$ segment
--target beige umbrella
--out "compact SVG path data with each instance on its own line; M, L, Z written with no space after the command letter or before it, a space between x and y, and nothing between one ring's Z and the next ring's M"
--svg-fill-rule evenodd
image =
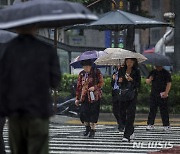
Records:
M120 65L124 64L125 59L128 58L136 58L139 64L140 63L144 61L148 59L147 58L141 54L140 53L136 53L131 51L119 48L108 48L104 50L107 54L108 55L105 55L99 58L95 61L96 65L104 65L111 66Z

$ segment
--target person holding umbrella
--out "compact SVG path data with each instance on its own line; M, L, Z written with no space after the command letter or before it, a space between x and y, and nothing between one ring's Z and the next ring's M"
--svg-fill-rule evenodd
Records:
M101 89L103 85L103 77L99 69L94 68L92 67L93 63L90 59L86 59L81 61L81 66L82 64L83 69L79 74L77 83L76 94L76 99L75 103L77 107L78 106L81 105L80 110L80 119L85 126L86 129L84 133L84 136L94 137L95 135L96 128L96 124L98 120L100 108L100 101L102 96L102 92Z
M130 135L132 139L134 128L134 123L136 107L137 98L138 92L138 88L140 87L141 79L140 72L138 68L138 63L140 63L148 59L142 55L142 54L119 48L108 48L104 50L108 54L104 56L97 59L95 62L98 65L102 65L113 66L115 65L124 64L124 68L120 69L118 74L119 90L120 110L123 111L120 115L120 119L125 119L122 117L126 114L125 130L124 135L122 141L127 142L131 141L130 140Z
M126 113L126 118L125 129L122 141L125 142L130 142L134 135L134 124L136 108L137 98L138 92L138 88L140 88L141 79L140 72L138 68L137 58L126 58L125 60L125 64L124 68L120 69L119 74L120 97L121 105L120 104L120 109ZM121 112L121 119L123 115Z
M1 99L0 104L1 106L0 111L0 115L8 117L9 133L9 140L11 152L14 154L48 154L49 152L48 148L49 122L49 117L53 115L52 100L50 94L50 89L55 88L59 85L61 77L59 62L59 57L58 59L57 53L53 47L41 41L34 36L37 29L35 25L34 26L30 26L15 28L19 35L15 38L10 41L7 46L2 59L0 67L1 73L0 72L1 80Z
M116 119L118 125L118 129L121 133L124 129L125 125L126 116L125 112L124 112L120 109L120 103L121 103L119 99L119 92L118 77L118 73L120 70L120 69L124 68L120 65L116 66L115 65L115 70L112 76L111 84L112 88L112 97L113 109L113 113ZM120 114L123 112L124 113L124 115L123 113L121 117Z
M163 130L165 131L169 131L170 129L169 117L168 108L168 95L171 88L171 83L172 81L170 73L161 66L155 66L155 69L150 72L146 80L147 85L148 84L151 84L150 104L150 109L148 117L147 125L146 129L147 131L155 129L154 128L154 123L158 107L159 107L163 125L164 126Z

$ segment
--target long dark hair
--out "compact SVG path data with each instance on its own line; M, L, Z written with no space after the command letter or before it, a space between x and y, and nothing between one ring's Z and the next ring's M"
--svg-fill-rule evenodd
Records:
M124 67L127 69L126 61L129 59L133 60L134 62L132 69L137 69L138 67L138 62L136 58L126 58L124 63Z

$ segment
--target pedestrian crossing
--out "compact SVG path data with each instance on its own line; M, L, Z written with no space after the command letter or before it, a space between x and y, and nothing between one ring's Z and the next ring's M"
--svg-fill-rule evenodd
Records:
M154 151L157 151L163 148L170 148L174 146L180 145L180 127L172 127L171 131L167 132L163 131L162 127L158 127L158 125L154 131L146 131L144 126L135 126L135 139L129 143L121 142L123 133L117 131L117 127L114 125L97 125L97 129L96 134L94 138L85 137L82 135L85 127L78 125L62 125L55 123L51 123L50 126L49 154L89 154L93 153L98 154L113 154L130 153L132 154L139 153L143 154ZM5 139L6 149L7 154L10 154L10 150L8 144L8 129L6 125L3 134Z

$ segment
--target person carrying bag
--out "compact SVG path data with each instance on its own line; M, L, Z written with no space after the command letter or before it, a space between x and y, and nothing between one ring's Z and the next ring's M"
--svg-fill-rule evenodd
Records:
M98 122L100 107L100 102L102 95L102 91L101 89L103 85L103 77L99 69L93 68L92 65L93 64L91 60L85 60L81 62L82 67L83 65L83 69L79 74L77 83L76 94L76 98L75 105L78 106L80 105L80 119L83 124L84 124L86 129L83 135L85 136L94 137L96 129L95 131L97 120Z
M124 111L125 112L126 116L125 129L122 141L125 142L130 142L131 137L135 135L133 135L134 131L134 124L136 108L137 99L138 91L137 89L140 87L141 79L140 72L138 68L138 66L137 59L133 58L128 58L126 59L125 60L125 64L124 68L119 71L119 100L121 101L120 110L123 111L123 112L120 112L124 115L121 115L121 116L125 115L123 113Z

